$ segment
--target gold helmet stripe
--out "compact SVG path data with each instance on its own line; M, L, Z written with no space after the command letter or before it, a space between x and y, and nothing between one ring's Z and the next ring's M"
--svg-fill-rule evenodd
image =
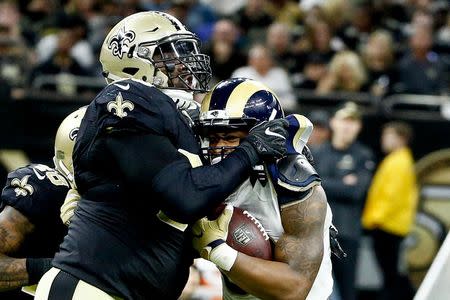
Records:
M212 89L206 94L202 101L200 111L202 112L206 112L210 110L210 105L212 92L214 91L215 87Z
M297 120L299 124L300 125L298 130L294 136L293 143L294 148L303 148L306 143L308 140L312 132L313 128L313 126L310 120L304 116L299 114L293 114L293 115Z
M246 104L250 97L255 93L261 90L269 90L266 86L256 81L251 80L247 80L236 86L230 95L225 109L226 109L230 118L241 118Z

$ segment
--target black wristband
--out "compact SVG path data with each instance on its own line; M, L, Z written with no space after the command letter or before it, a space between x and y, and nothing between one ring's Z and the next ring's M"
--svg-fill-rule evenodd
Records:
M243 140L238 147L239 148L241 148L247 155L248 156L252 167L256 165L260 160L259 156L256 150L251 143L245 140Z
M29 280L28 284L29 283L30 285L38 283L40 279L47 271L51 269L52 265L51 264L52 258L27 258L26 261L26 269L28 274Z

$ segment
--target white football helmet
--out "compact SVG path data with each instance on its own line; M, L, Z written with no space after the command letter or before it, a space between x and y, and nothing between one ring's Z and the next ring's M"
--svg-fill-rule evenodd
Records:
M72 186L75 186L74 180L73 167L72 155L76 139L82 119L83 118L87 108L87 106L84 106L75 111L70 114L63 120L58 129L56 134L55 143L55 154L53 159L54 163L56 169L68 179Z
M135 13L127 17L114 26L105 39L100 54L100 61L103 67L103 74L109 83L116 80L127 78L132 78L144 81L152 84L159 88L180 89L191 91L206 92L211 75L211 70L208 56L199 53L199 41L195 34L187 30L183 24L174 17L166 13L155 11Z

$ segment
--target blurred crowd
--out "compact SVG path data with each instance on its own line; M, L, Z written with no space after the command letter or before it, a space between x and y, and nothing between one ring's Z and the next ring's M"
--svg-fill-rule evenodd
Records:
M298 100L294 92L296 88L309 89L321 94L337 91L366 92L379 97L395 93L406 93L440 95L448 93L450 80L450 18L448 2L439 0L243 0L228 1L203 0L0 0L0 78L3 83L15 87L52 88L64 93L75 93L76 89L68 89L56 83L70 79L53 75L70 74L82 78L86 76L101 78L101 67L97 58L106 32L123 17L139 11L152 10L166 11L178 18L200 37L204 53L210 54L214 76L212 84L235 75L254 78L268 84L280 97L287 109L293 106ZM54 85L46 85L49 79L54 81Z
M213 75L212 85L230 77L249 77L265 83L278 95L285 109L292 112L301 101L296 91L300 89L312 90L319 95L336 92L363 92L382 98L389 95L402 93L436 95L448 95L450 90L450 3L446 0L277 0L52 0L0 0L0 97L7 86L17 91L32 88L49 89L72 96L81 90L76 86L95 87L95 79L103 79L98 56L106 34L121 18L140 11L153 10L165 11L175 16L200 38L203 52L210 56ZM363 125L360 112L352 104L331 115L324 111L314 111L309 116L315 127L310 143L316 157L320 173L341 232L342 239L349 256L344 267L335 262L336 286L340 289L334 299L355 299L355 272L358 248L363 230L369 231L376 243L376 255L385 278L386 291L394 291L395 295L384 295L382 299L399 299L397 288L401 279L392 266L398 262L398 257L388 255L398 250L401 241L408 231L415 212L416 200L404 201L409 213L403 227L386 223L370 200L385 192L383 176L389 169L384 162L384 169L374 163L372 150L355 142ZM412 175L408 144L410 131L406 125L393 123L385 127L380 141L382 146L392 140L392 135L400 141L384 151L387 156L394 153L388 162L396 163L400 160L408 176L388 175L403 180ZM192 287L202 286L204 297L194 294L199 291L194 289L187 299L215 299L218 287L207 280L219 276L207 266L195 265ZM404 199L414 198L415 188L413 177L409 191L401 190ZM386 214L392 212L387 203L383 208ZM371 183L373 174L379 180ZM365 224L359 224L364 215ZM404 186L404 181L395 187Z

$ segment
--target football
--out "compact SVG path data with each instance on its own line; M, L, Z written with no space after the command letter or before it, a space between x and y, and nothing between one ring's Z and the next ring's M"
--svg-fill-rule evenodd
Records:
M228 227L229 231L226 243L234 249L247 255L268 260L272 260L272 248L269 236L260 222L247 211L237 207L234 207L232 218Z

